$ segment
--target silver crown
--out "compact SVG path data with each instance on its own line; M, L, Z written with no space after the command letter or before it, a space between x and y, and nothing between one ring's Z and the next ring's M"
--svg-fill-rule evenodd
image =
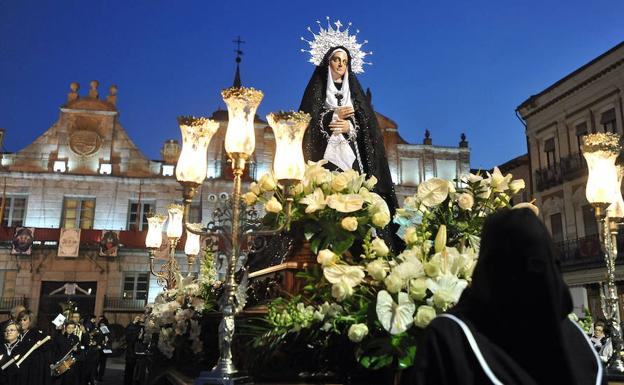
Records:
M349 29L353 23L349 22L346 28L341 31L342 24L339 19L333 23L337 28L333 28L329 16L326 17L327 23L327 29L323 28L318 20L316 22L319 27L319 33L315 34L309 26L307 29L313 36L312 41L306 40L303 36L301 39L309 44L310 50L301 49L302 52L309 52L311 57L308 61L318 66L329 49L333 47L342 46L348 50L351 57L351 67L354 73L360 73L364 72L363 67L364 64L372 65L372 63L364 61L365 55L372 55L372 52L366 52L361 49L363 45L369 43L366 39L361 44L357 42L358 29L354 35L349 35Z

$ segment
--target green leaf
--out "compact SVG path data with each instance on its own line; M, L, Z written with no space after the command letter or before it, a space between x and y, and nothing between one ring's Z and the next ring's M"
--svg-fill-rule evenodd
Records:
M310 247L311 251L315 254L318 254L319 250L319 246L321 242L321 241L320 237L314 237L310 242Z
M415 358L416 350L417 350L415 345L411 345L404 351L405 355L399 358L398 363L399 370L400 369L405 369L410 367L413 366Z
M354 241L354 237L352 236L348 236L347 238L340 240L336 240L332 242L332 246L333 250L336 254L341 255L345 252L353 245Z

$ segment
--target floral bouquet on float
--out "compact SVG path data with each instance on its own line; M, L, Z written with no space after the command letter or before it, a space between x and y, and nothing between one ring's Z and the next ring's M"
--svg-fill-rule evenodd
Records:
M498 209L509 206L511 197L524 188L524 180L512 180L512 174L504 175L496 168L485 176L471 174L453 182L436 178L429 179L418 186L417 194L406 199L403 207L397 210L394 220L400 227L398 234L406 243L405 250L394 256L383 240L375 236L376 229L385 227L390 221L387 205L373 190L376 180L353 171L331 172L322 167L323 163L309 162L303 182L293 187L294 198L293 225L302 224L305 238L310 241L312 251L317 255L318 268L300 274L307 282L303 292L291 298L280 298L269 304L266 316L251 328L255 334L252 347L263 352L254 356L266 359L295 345L315 356L313 366L325 361L330 368L341 368L348 372L347 361L356 361L363 367L369 369L391 368L404 369L412 365L416 354L418 338L426 326L438 313L446 311L457 302L463 290L469 285L478 254L481 230L486 216ZM283 197L276 192L270 177L264 175L245 197L248 204L264 202L268 220L279 221L282 216ZM361 241L361 253L354 255L352 245ZM331 355L337 346L342 352Z

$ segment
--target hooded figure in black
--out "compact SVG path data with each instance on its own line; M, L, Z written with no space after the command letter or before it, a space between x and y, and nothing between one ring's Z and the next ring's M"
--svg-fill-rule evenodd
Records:
M602 366L586 335L567 315L573 310L571 296L561 274L553 242L541 220L530 209L516 209L497 212L488 218L483 229L480 254L473 276L472 286L465 290L456 306L446 314L439 315L426 329L424 339L418 347L416 362L405 382L411 384L524 384L606 384Z
M398 205L385 151L383 138L373 109L351 67L351 55L345 47L340 46L329 49L322 61L316 68L305 90L299 110L311 114L311 120L303 140L304 158L316 162L324 158L330 162L325 166L332 170L343 170L351 169L364 173L369 177L375 176L378 181L374 191L386 200L392 218ZM396 230L390 231L391 225L379 234L394 251L400 250L400 240L395 236Z

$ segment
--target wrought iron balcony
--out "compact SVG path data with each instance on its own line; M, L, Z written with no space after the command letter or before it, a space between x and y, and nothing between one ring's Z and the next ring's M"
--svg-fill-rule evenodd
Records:
M581 153L576 153L560 160L562 178L567 181L572 180L587 174L587 168L586 163Z
M536 187L538 191L542 191L555 186L561 184L563 180L561 167L561 163L556 163L546 168L540 169L535 171L535 177Z
M104 301L104 311L118 311L122 312L127 311L143 311L147 302L146 299L129 299L121 297L113 297L105 296Z
M598 235L594 235L581 238L570 239L556 244L560 252L560 256L562 264L563 271L572 271L591 268L599 268L604 267L604 258L601 250L600 241ZM622 257L624 254L624 233L617 236L619 254L615 264L621 264L624 260Z

